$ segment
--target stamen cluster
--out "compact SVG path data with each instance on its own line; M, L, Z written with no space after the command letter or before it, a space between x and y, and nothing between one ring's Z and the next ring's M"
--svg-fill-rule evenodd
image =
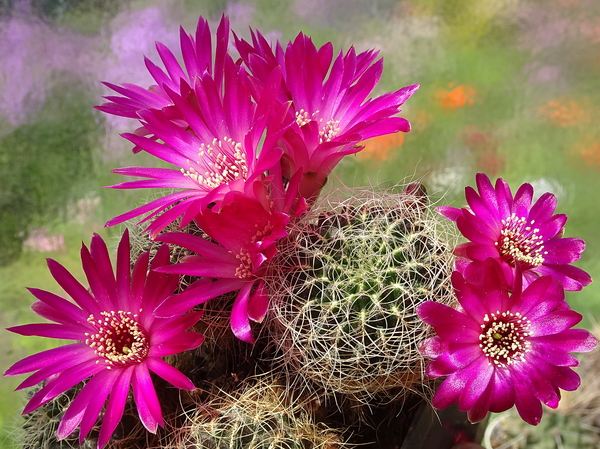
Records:
M341 130L340 121L332 119L328 121L325 125L319 132L319 143L329 142L337 137Z
M226 137L221 140L215 139L209 144L201 143L196 165L201 167L205 166L208 168L203 174L199 173L197 169L190 165L188 171L181 167L180 171L186 177L191 179L199 185L213 189L232 181L239 179L246 179L248 172L248 167L242 147L241 143L235 142L230 138Z
M235 272L235 276L241 279L249 279L253 278L253 273L254 273L251 255L248 250L241 248L237 254L234 254L235 258L240 261L240 265L236 268Z
M86 337L85 343L93 349L96 354L104 359L109 370L113 366L121 366L139 363L146 359L150 345L148 340L147 333L138 321L139 315L131 312L110 310L101 312L100 319L91 314L86 321L98 330L95 334L85 333Z
M522 267L527 269L540 266L545 262L544 256L548 254L544 249L544 240L540 233L540 229L534 226L536 221L532 219L528 222L526 217L518 217L513 213L511 216L501 221L504 228L500 231L501 237L497 243L501 256L512 266L522 263Z
M528 330L531 322L518 312L515 313L508 311L503 312L497 311L494 313L486 314L483 319L484 323L481 325L482 331L479 337L481 341L480 346L484 354L490 359L489 364L493 363L499 366L506 366L511 365L519 361L524 361L524 354L530 350L530 342L526 339L530 334Z

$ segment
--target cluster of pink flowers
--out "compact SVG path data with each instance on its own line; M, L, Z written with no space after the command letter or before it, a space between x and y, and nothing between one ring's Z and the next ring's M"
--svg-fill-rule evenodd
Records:
M583 317L572 309L565 300L565 290L576 291L591 283L591 277L584 271L570 264L579 259L586 244L580 238L562 238L567 215L554 213L558 201L554 195L546 192L533 204L533 187L524 183L513 196L507 183L500 177L494 187L487 176L479 173L476 178L479 194L471 187L466 188L467 208L441 207L436 209L445 217L453 221L468 242L458 245L456 267L452 280L459 304L454 308L432 302L423 303L418 310L420 317L434 328L437 335L424 341L421 346L422 353L433 359L427 368L427 375L434 377L447 376L436 391L433 401L434 407L443 408L457 402L473 422L481 421L489 411L502 412L515 405L521 417L532 425L538 424L542 416L542 403L554 408L559 405L560 389L571 391L579 387L579 377L571 368L579 363L569 352L589 352L597 346L597 339L585 329L572 329Z
M88 379L61 419L57 437L63 440L78 427L80 442L89 434L104 409L97 447L106 445L120 420L131 388L141 423L151 432L164 425L160 402L151 377L151 372L180 389L195 389L192 381L161 358L199 347L205 337L190 330L202 316L194 307L226 293L236 294L230 314L231 331L241 340L253 344L252 322L262 322L270 306L264 275L281 239L288 235L288 223L311 208L333 169L344 156L357 153L365 139L411 130L407 120L398 116L401 105L419 88L416 84L372 98L371 94L382 75L383 64L376 51L335 53L330 42L318 48L304 33L285 45L270 45L260 33L252 30L250 43L231 33L227 17L221 18L214 39L207 21L200 18L194 36L180 30L182 65L167 46L156 44L162 67L147 59L145 65L157 84L146 88L130 84L105 84L119 95L108 96L100 111L137 120L140 127L122 136L132 143L134 153L145 151L175 168L123 167L113 173L139 178L110 186L117 189L163 188L175 190L110 220L107 227L141 216L150 238L164 243L152 258L147 251L132 262L127 231L120 240L114 270L105 242L97 235L80 252L88 287L81 284L59 263L48 260L49 271L72 301L43 290L29 289L37 299L32 308L36 314L51 321L9 328L18 334L73 340L72 344L35 354L14 364L4 375L32 373L18 388L44 384L23 410L27 414ZM572 352L591 351L598 342L587 330L571 328L583 318L566 303L564 290L578 291L591 282L589 274L570 264L580 258L585 245L582 239L562 237L567 215L555 213L556 197L546 193L533 203L533 188L526 183L513 195L502 178L494 185L481 173L477 177L477 190L466 188L467 208L439 207L438 212L455 223L468 241L456 247L456 270L452 279L459 305L453 308L434 302L423 302L417 312L438 334L422 342L421 351L432 360L426 369L429 377L445 376L432 401L439 409L457 402L473 422L481 420L489 411L500 412L515 405L525 421L536 425L541 419L543 403L556 408L561 390L575 390L579 384ZM174 222L181 229L194 221L204 235L163 231ZM171 263L169 244L184 248L191 252L176 264ZM199 279L182 292L178 291L181 274Z
M381 76L383 63L374 50L357 54L353 48L334 57L331 42L317 48L310 38L301 33L284 48L279 42L272 48L260 33L252 32L251 44L237 37L230 43L229 20L223 16L217 29L214 50L208 22L200 18L194 37L181 30L180 37L183 68L169 48L156 44L165 70L146 59L146 65L157 84L147 90L135 85L107 85L122 96L106 96L109 102L97 108L103 112L138 119L142 127L123 136L135 144L134 151L145 151L171 164L177 168L125 167L113 172L147 179L118 183L112 188L174 188L178 190L110 220L108 226L151 212L145 217L151 237L192 250L198 254L173 267L162 267L162 271L201 277L201 281L181 297L167 301L160 308L160 314L179 313L221 294L239 290L231 315L232 330L238 338L253 343L249 320L260 321L266 314L268 303L263 283L259 279L266 263L276 252L276 241L285 236L287 222L306 210L315 200L333 168L344 156L361 150L360 142L373 136L411 130L408 121L398 115L401 106L419 86L414 85L373 98L369 97ZM159 233L177 219L181 228L194 220L212 241L182 233ZM235 61L229 47L234 46L240 57Z
M97 446L105 446L122 416L130 387L142 423L151 433L163 425L162 410L150 377L151 371L180 389L194 389L192 382L160 358L200 346L203 336L188 331L201 317L192 308L224 293L237 292L230 319L232 332L241 340L254 343L251 322L260 322L267 315L269 300L262 276L268 261L277 253L277 241L287 235L287 223L311 207L336 164L345 156L360 151L362 140L381 135L411 130L407 120L397 115L401 106L418 88L417 84L375 97L370 97L382 73L383 63L374 50L357 54L353 48L335 55L331 42L319 47L301 33L291 43L270 45L260 33L253 31L250 43L231 34L227 17L221 18L214 39L207 21L200 18L194 36L180 30L182 65L167 47L157 42L162 67L147 59L145 65L157 84L147 88L129 84L105 84L119 95L105 97L109 102L97 107L101 111L138 120L140 127L122 136L134 145L133 152L145 151L175 168L123 167L113 172L138 179L111 186L118 189L163 188L176 190L108 221L109 227L143 215L150 238L165 242L150 264L149 252L139 256L130 272L129 239L125 232L118 250L115 275L104 240L95 235L89 251L84 245L81 256L90 291L54 260L48 262L51 274L75 303L46 291L30 289L38 300L33 307L35 314L54 322L19 326L9 329L20 334L75 340L73 344L36 354L13 365L4 375L34 372L18 388L46 382L26 406L24 413L31 412L82 381L91 377L63 416L57 438L63 439L80 426L80 441L90 432L107 401ZM175 221L181 228L194 221L208 238L183 232L161 232ZM175 265L169 262L169 243L188 249L193 253ZM184 291L175 295L180 274L200 278Z

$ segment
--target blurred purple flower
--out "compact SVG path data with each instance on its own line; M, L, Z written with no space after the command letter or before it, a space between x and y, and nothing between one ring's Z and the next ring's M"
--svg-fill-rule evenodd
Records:
M535 280L524 291L516 287L511 296L504 274L496 260L489 258L483 265L484 278L482 284L473 284L466 281L460 273L455 272L452 281L461 307L457 310L439 303L428 301L419 306L417 312L424 321L433 327L437 335L424 341L419 348L425 356L433 359L427 367L426 374L432 377L448 376L437 389L433 399L434 408L446 408L457 401L461 410L468 412L469 419L473 422L481 421L488 411L501 412L515 405L521 417L530 424L537 425L543 416L541 402L553 408L558 406L561 390L574 391L580 384L579 376L569 367L578 366L578 361L569 352L589 352L597 345L597 339L585 329L571 329L583 316L571 310L564 300L564 290L552 276L543 276Z
M567 217L565 214L554 214L557 202L556 197L550 193L544 193L532 206L533 188L529 183L523 184L513 196L507 182L498 177L494 188L486 175L480 173L475 176L479 194L470 186L465 189L466 200L469 206L461 209L445 206L437 207L437 211L450 220L455 221L459 230L470 241L457 246L455 253L459 257L456 268L471 280L481 277L480 264L469 263L473 261L482 261L490 257L497 259L501 264L511 285L517 265L523 273L525 287L540 275L551 275L558 279L566 290L580 290L592 281L590 275L581 269L569 264L579 259L585 247L585 242L578 238L562 238Z
M31 120L32 115L38 113L45 101L58 73L64 78L66 73L80 75L87 62L82 56L90 53L94 48L94 39L89 36L83 36L64 30L59 32L30 13L16 10L11 14L0 17L0 121L5 121L11 126L19 126Z
M156 239L186 248L198 254L185 257L181 263L169 266L161 267L159 271L203 278L179 295L169 298L157 308L156 314L167 316L180 313L217 296L230 292L239 290L232 308L230 321L233 333L240 339L250 343L254 342L249 321L261 322L267 313L268 299L263 280L260 279L266 268L266 264L277 252L276 241L287 235L286 226L290 217L280 212L266 209L261 203L238 192L231 192L225 198L219 210L207 209L197 216L196 220L203 230L215 243L199 236L181 232L162 234Z
M82 265L89 284L90 291L77 281L62 265L49 258L48 265L51 273L58 283L76 304L47 291L31 288L30 292L38 299L31 307L35 313L54 322L22 325L7 329L18 334L73 340L78 342L29 356L13 365L3 375L10 376L36 371L16 388L21 389L45 382L43 387L32 397L22 413L29 413L84 380L90 378L71 404L63 416L57 432L58 440L63 439L81 425L79 436L80 442L89 434L108 397L98 441L98 447L105 446L122 417L131 385L136 406L143 425L151 432L164 425L160 403L153 385L150 372L154 373L178 388L192 390L196 388L188 378L160 358L200 346L204 336L194 332L184 332L199 320L201 313L194 312L169 318L157 318L152 311L177 288L180 277L157 272L156 269L169 264L170 256L168 245L162 245L148 267L149 252L142 254L136 261L131 272L129 239L127 231L121 239L118 250L115 276L105 242L98 234L93 236L89 250L84 244L81 251Z
M283 78L278 100L291 106L289 111L293 125L283 136L285 156L282 162L282 171L285 178L289 179L299 172L303 175L299 182L299 196L311 199L320 191L331 171L344 156L360 151L363 147L356 145L363 140L384 134L410 131L410 125L406 119L395 116L400 110L400 106L418 89L419 85L413 85L373 98L369 97L381 76L383 68L383 59L376 60L378 52L372 50L357 54L353 47L333 59L333 46L330 42L317 49L310 38L301 33L283 49L279 43L273 49L259 31L252 31L252 44L236 37L235 44L245 64L255 80L265 80L274 67L281 66Z

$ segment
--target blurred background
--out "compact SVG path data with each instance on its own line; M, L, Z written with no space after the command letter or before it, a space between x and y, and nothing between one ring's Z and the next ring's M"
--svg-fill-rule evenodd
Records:
M258 29L270 39L290 40L303 30L319 45L331 40L339 51L354 45L357 50L380 49L385 68L377 95L416 82L422 87L405 105L403 114L412 122L412 132L369 140L363 153L344 159L333 174L330 185L390 185L420 178L435 201L459 207L464 203L464 185L473 185L476 172L504 178L516 189L523 182L533 183L537 196L549 190L559 198L558 212L570 215L565 235L585 238L588 247L578 265L600 279L600 210L597 197L600 185L600 4L597 0L162 0L0 0L0 328L37 321L29 307L33 298L24 287L36 287L60 293L45 264L45 257L55 258L77 275L81 273L79 250L95 231L109 238L119 236L122 229L104 229L104 222L146 199L148 192L127 192L101 188L123 180L109 171L120 166L157 164L143 154L132 155L129 144L118 135L135 127L133 121L106 116L93 109L109 91L99 82L152 84L143 64L143 55L159 60L153 43L158 40L177 52L179 25L193 33L199 15L209 18L214 28L222 13L230 16L233 31L248 38L250 26ZM551 433L527 429L526 437L508 413L493 419L487 443L496 447L596 447L599 426L589 421L566 425L559 414L544 418L548 425L570 430ZM0 448L18 448L15 430L25 398L12 391L23 377L0 380ZM2 330L0 334L0 371L19 359L57 343L31 337L21 338ZM582 325L591 329L600 315L600 284L592 284L581 292L567 294L570 304L586 317ZM566 444L572 433L577 441Z

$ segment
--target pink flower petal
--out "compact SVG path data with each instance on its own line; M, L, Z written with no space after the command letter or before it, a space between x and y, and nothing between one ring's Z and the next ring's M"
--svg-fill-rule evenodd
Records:
M575 266L569 265L561 265L547 264L535 268L535 272L541 275L550 275L559 280L565 290L570 291L578 291L592 282L591 276L583 270Z
M581 321L582 317L580 314L571 310L559 310L539 318L531 323L528 327L533 337L538 337L558 333L567 329L573 326Z
M494 377L491 382L491 395L489 407L489 411L499 413L509 409L515 404L515 392L513 384L509 376L505 370L495 370Z
M149 371L145 363L140 363L133 372L132 385L134 399L140 419L145 428L152 433L156 433L157 427L159 426L163 427L164 425L161 408Z
M536 398L531 389L531 384L529 380L518 375L512 375L513 381L515 388L515 403L518 413L524 421L532 425L536 425L540 423L542 415L542 407L540 401Z
M597 347L598 340L595 336L585 329L567 329L559 333L547 335L539 337L533 337L531 342L538 342L547 346L551 346L556 350L561 350L567 352L588 352Z
M91 361L85 361L82 363L75 365L50 379L45 386L32 397L23 410L23 414L27 414L50 401L60 394L66 391L85 379L96 374L106 368L100 364L97 364Z
M462 210L454 207L444 206L438 206L435 210L443 216L448 219L452 221L456 221L457 218L463 214Z
M61 297L50 292L34 288L28 288L29 291L38 299L54 309L59 313L61 312L64 315L61 322L70 322L68 323L84 322L88 318L89 314L85 312L69 301Z
M93 424L97 419L116 378L113 371L105 370L94 376L82 389L71 403L62 418L57 431L57 439L62 440L72 433L87 415L86 423L93 423L85 426L82 424L79 438L80 442L86 437Z
M82 285L59 263L51 259L47 259L48 267L52 275L57 282L78 305L84 310L94 315L98 314L101 310L97 302L83 285Z
M95 299L103 310L108 309L113 309L116 305L112 301L103 279L98 271L96 266L88 249L85 245L82 245L81 254L82 265L92 294ZM111 276L113 276L113 285L114 283L114 275L112 275L112 266L111 268ZM113 296L115 294L113 289Z
M29 356L13 364L4 374L4 376L10 376L22 374L35 371L45 367L55 365L62 362L62 360L76 360L83 356L84 357L88 354L93 352L88 346L82 343L76 343L51 349Z
M470 374L470 378L461 392L459 400L459 409L464 410L472 410L480 398L488 393L491 388L490 383L494 374L494 368L493 366L486 357L479 357L464 370Z
M104 447L114 432L124 413L124 409L128 394L132 376L136 366L131 366L120 371L120 375L116 378L109 397L102 423L98 440L98 448Z
M156 308L155 313L158 317L170 317L184 313L196 306L208 300L229 292L237 290L243 286L245 282L238 279L221 279L213 282L203 283L193 287L189 287L182 293L169 297Z
M30 324L12 327L6 329L15 333L26 336L36 336L52 338L84 341L85 337L84 333L88 330L87 328L77 324L65 324L43 323L33 323L35 324Z
M44 381L54 375L67 370L77 364L93 361L95 364L99 357L86 345L80 344L70 345L71 346L76 346L77 351L61 351L63 353L60 358L47 362L45 365L41 366L38 371L31 375L15 389L18 390L30 387ZM56 349L63 349L69 347L65 346Z
M431 301L423 302L416 310L420 318L427 323L433 326L440 337L451 342L462 343L469 343L478 339L480 332L480 328L477 323L467 316L445 305Z
M585 243L582 239L574 238L560 238L548 241L544 246L544 258L547 264L553 265L560 264L568 264L574 262L580 258L585 248Z
M241 340L253 344L255 341L251 329L248 313L248 305L250 293L253 284L249 282L243 285L234 302L231 313L231 328L235 336Z
M153 372L177 388L191 391L195 389L195 387L189 378L188 378L178 370L161 359L156 357L150 357L147 361L148 368Z
M266 315L268 310L269 300L268 294L265 285L264 281L260 281L254 292L252 294L248 302L248 316L251 320L259 323L262 322Z
M152 335L150 343L152 347L163 343L176 335L189 329L197 323L203 314L203 312L190 312L182 316L168 319L157 319L153 322L153 326L149 330ZM151 348L150 352L152 352L152 348Z
M529 218L541 223L546 221L551 217L555 210L557 205L557 200L556 196L550 193L544 193L535 203L531 208L529 212Z
M185 351L193 349L201 345L205 338L200 334L193 332L182 332L165 342L152 347L149 356L158 357L164 357L176 354Z
M188 249L213 261L223 261L232 262L235 260L227 250L221 246L211 242L201 237L187 233L181 232L173 232L169 233L163 233L156 239L159 241L183 247Z
M117 252L116 275L116 299L115 297L116 306L120 309L126 308L127 300L129 299L130 291L131 277L130 242L128 229L126 230L120 240Z
M449 350L440 355L427 366L427 375L431 377L437 377L450 375L454 372L464 368L474 362L479 358L486 359L480 347L477 345L471 344L473 345L461 345L461 347Z

